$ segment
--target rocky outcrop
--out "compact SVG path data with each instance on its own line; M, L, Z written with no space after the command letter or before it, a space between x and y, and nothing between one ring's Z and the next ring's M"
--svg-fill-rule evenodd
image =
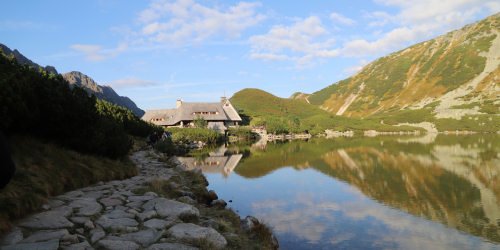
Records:
M144 114L144 111L138 107L134 102L127 97L119 96L111 87L107 86L98 85L93 79L86 75L80 72L75 71L71 71L62 75L65 80L69 82L73 86L77 86L86 90L90 94L94 94L98 98L129 109L136 115L141 118Z

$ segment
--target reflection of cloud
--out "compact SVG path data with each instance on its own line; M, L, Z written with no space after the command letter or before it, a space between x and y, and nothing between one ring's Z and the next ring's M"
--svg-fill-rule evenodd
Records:
M284 200L265 200L252 203L252 213L273 227L274 231L279 234L290 234L294 237L304 239L314 244L323 244L327 241L333 247L345 244L356 247L356 242L349 242L359 240L363 241L369 240L373 247L380 246L394 246L401 249L491 249L494 245L446 227L441 224L432 222L380 204L363 197L341 202L335 201L319 201L314 199L318 193L297 193L294 197ZM370 239L358 239L367 233ZM352 189L346 192L357 194L359 192ZM374 230L372 229L384 228L384 230ZM351 225L362 225L361 227ZM340 220L343 224L339 225Z

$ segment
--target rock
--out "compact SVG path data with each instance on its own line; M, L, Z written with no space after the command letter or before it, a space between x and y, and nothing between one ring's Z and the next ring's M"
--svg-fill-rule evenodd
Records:
M111 250L133 250L141 248L138 244L132 241L116 240L108 240L104 239L106 240L101 240L96 244L101 248Z
M63 210L54 210L50 211L44 212L31 216L24 220L19 224L20 226L35 229L56 229L73 227L75 225L69 221L65 216L67 212Z
M59 240L53 240L49 241L32 243L22 243L14 245L4 246L2 246L1 250L57 250L59 247Z
M142 213L137 214L136 216L140 221L144 221L152 218L156 216L157 216L157 212L154 210L150 210Z
M154 209L156 210L158 215L161 217L177 218L180 216L192 216L199 217L199 210L193 206L183 203L176 201L163 198L158 198L147 202L143 207L147 209L154 205Z
M82 242L77 244L73 244L63 248L65 250L84 250L93 249L90 244L86 241L84 241Z
M45 241L54 240L59 240L66 236L67 235L69 235L69 233L66 229L62 229L62 230L53 231L49 231L45 230L36 232L28 237L21 241L21 243L32 243Z
M192 205L195 205L197 202L195 200L188 196L183 196L177 199L180 202Z
M158 194L157 194L153 192L147 192L143 195L148 196L158 197Z
M76 231L75 232L79 234L84 234L85 230L82 228L78 228L74 230Z
M143 225L148 228L159 229L164 229L167 227L168 227L174 223L174 221L172 220L150 219L152 220L145 221Z
M85 228L89 230L93 229L95 228L95 224L91 221L89 221L91 220L87 221L84 225Z
M126 204L127 207L134 208L138 208L140 207L145 203L141 201L136 201L134 202L130 202Z
M65 204L63 201L55 199L52 199L48 201L48 206L49 204L50 208L55 209L53 208L59 207Z
M90 219L89 217L72 217L71 216L70 221L77 224L84 224L91 220Z
M132 214L126 212L122 210L113 210L103 215L110 219L114 219L127 218L133 219L135 216L136 215Z
M80 197L85 198L91 198L96 199L96 200L101 198L103 196L103 192L101 191L90 191L92 192L87 192L82 196Z
M55 197L61 200L72 200L85 194L82 191L78 190L76 191L74 191L68 192L62 195Z
M101 212L103 208L102 207L95 199L91 198L78 198L69 204L70 207L79 209L77 215L82 216L93 216Z
M129 196L128 199L129 202L144 201L148 201L153 199L157 197L153 196L147 196L143 195L145 196Z
M12 245L17 243L23 240L23 234L20 228L16 227L15 227L2 239L1 244L2 245Z
M148 246L152 244L160 239L163 231L158 231L154 229L148 229L140 231L123 235L121 238L132 241L138 243L144 247Z
M244 230L248 231L253 229L255 226L260 224L260 222L255 217L251 216L248 216L244 219L243 219L241 223Z
M214 190L210 190L207 195L207 197L210 201L217 200L218 198L218 196Z
M174 237L181 240L190 241L196 241L205 239L207 241L217 248L223 248L227 245L227 241L222 235L212 228L203 227L190 223L180 223L170 228L167 232Z
M102 216L95 222L104 228L106 229L115 230L127 230L128 227L137 227L139 224L136 220L128 218L123 218L111 219L105 216Z
M149 250L196 250L199 249L191 246L185 245L178 243L159 243L157 244L152 245L146 249Z
M65 242L74 243L72 244L79 243L79 240L77 235L72 234L68 234L64 236L61 240L61 241Z
M105 237L106 235L104 231L100 228L95 228L97 229L91 230L90 234L91 238L91 243L94 243L99 240Z
M213 207L218 208L224 208L228 205L227 204L224 200L220 199L216 199L218 200L214 200L209 204Z
M124 204L123 203L123 201L119 199L113 198L104 198L100 200L101 204L102 204L106 207L120 205Z

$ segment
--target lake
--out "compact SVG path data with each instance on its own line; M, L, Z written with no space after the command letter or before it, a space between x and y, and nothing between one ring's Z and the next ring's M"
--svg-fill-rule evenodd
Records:
M241 216L253 215L273 228L282 249L500 249L500 135L429 135L422 137L361 137L326 139L319 138L307 141L273 142L262 141L250 146L225 146L208 153L195 153L193 157L178 157L190 168L201 168L210 183L209 188L215 190L222 199L230 201L229 206Z

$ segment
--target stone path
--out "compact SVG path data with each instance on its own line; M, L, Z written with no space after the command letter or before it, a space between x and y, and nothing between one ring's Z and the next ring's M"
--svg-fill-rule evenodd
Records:
M51 198L47 204L43 206L44 211L30 216L18 222L12 230L1 241L0 249L4 250L21 249L55 249L115 249L119 250L138 249L197 249L189 244L200 240L207 241L213 246L220 248L225 247L227 243L225 238L213 228L200 226L195 224L182 222L180 218L184 216L199 217L199 210L191 204L193 200L186 196L173 200L160 197L155 193L149 191L143 195L136 195L132 191L146 186L153 180L161 179L168 180L182 170L178 168L166 168L164 163L158 161L153 157L149 157L152 152L141 151L134 154L131 158L139 166L140 174L132 178L124 180L107 182L73 191Z

